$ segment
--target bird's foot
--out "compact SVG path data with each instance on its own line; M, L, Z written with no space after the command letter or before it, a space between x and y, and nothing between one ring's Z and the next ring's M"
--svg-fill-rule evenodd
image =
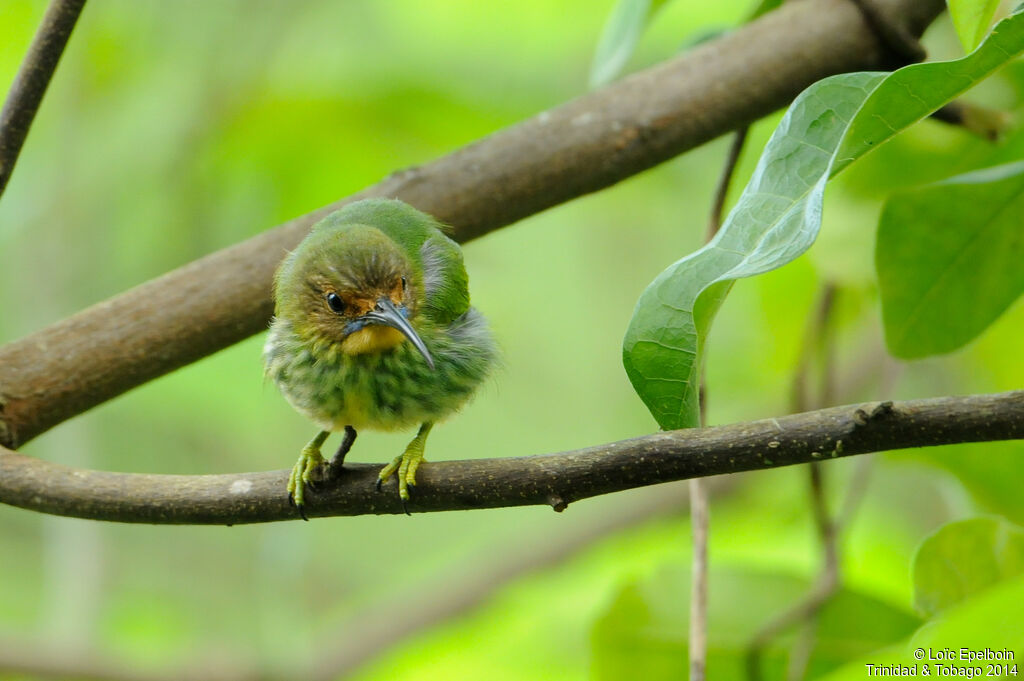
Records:
M410 499L410 489L415 487L415 477L420 464L424 462L424 452L426 436L432 424L424 424L417 435L408 445L402 455L397 457L380 471L376 487L379 492L383 485L392 475L396 475L398 482L399 494L403 509L407 515L411 515L408 508L408 503Z
M324 479L325 472L328 465L319 449L324 439L319 436L303 448L298 459L291 472L287 487L290 502L295 505L303 519L308 520L305 510L305 500L304 496L306 488L315 489L315 484Z
M411 444L403 454L397 457L381 470L376 485L378 491L382 490L382 485L394 474L398 480L399 494L403 509L407 515L411 515L408 509L408 503L410 499L410 489L415 487L415 477L418 467L424 460L423 447L413 448Z

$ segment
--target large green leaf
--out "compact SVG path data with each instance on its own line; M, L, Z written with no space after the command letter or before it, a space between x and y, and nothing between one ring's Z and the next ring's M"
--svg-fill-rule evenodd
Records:
M686 569L673 567L663 570L652 577L627 584L620 591L606 612L596 620L592 634L592 678L602 680L637 678L652 681L687 678L687 642L689 583ZM810 589L807 581L784 575L725 569L716 571L710 585L708 624L708 667L714 670L714 679L745 679L744 657L752 638L766 621L799 600ZM900 641L916 629L921 620L906 612L850 590L841 590L820 612L809 677L813 678L865 653ZM786 650L793 638L786 635L764 652L762 663L769 678L779 676L786 665Z
M630 381L663 429L697 426L697 389L702 350L711 321L735 279L756 275L784 265L803 253L813 242L820 228L824 188L829 178L877 146L957 96L1024 51L1024 15L1017 13L1003 20L975 52L959 60L911 65L892 73L852 73L827 78L809 87L795 100L768 143L750 181L716 237L698 252L679 260L659 275L641 295L624 339L623 360Z
M1024 441L1016 441L974 443L900 451L900 461L916 460L941 469L955 476L957 483L967 488L976 503L983 511L1000 515L1018 524L1024 524L1024 507L1021 496L1021 474L1024 461Z
M965 51L969 51L975 48L983 37L999 5L999 0L948 0L948 6L954 27Z
M619 0L606 22L593 59L590 76L590 87L598 87L611 81L618 75L632 54L649 20L667 0Z
M982 517L948 523L924 540L918 549L913 561L913 575L915 604L920 611L930 616L962 601L1002 580L1024 574L1024 529L997 517Z
M852 662L824 677L821 681L859 681L867 677L867 665L907 667L916 677L956 677L965 678L996 677L1019 678L1024 672L1024 610L1020 607L1024 600L1024 576L998 584L989 590L961 603L928 622L906 641ZM1007 656L1006 650L1015 658L1009 661L989 661L972 659L975 655ZM950 656L939 661L933 658ZM998 669L987 667L1000 664Z
M879 223L876 256L887 345L893 354L907 359L952 351L966 344L991 324L1024 290L1024 161L968 173L945 181L897 193L887 201Z

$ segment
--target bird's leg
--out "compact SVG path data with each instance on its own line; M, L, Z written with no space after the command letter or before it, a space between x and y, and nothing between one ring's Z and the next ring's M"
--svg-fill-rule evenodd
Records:
M377 490L381 489L382 484L397 472L399 493L404 509L410 497L408 487L415 487L415 477L418 467L424 460L425 441L433 425L431 422L422 424L417 434L407 447L404 452L381 470L377 483Z
M350 425L346 425L343 440L328 467L327 472L330 479L334 479L340 474L346 455L350 450L357 436L357 432L354 427Z
M308 520L304 508L304 488L314 482L314 473L326 462L320 452L320 448L328 436L330 431L321 431L302 449L300 456L291 472L287 488L289 499L296 507L304 520Z

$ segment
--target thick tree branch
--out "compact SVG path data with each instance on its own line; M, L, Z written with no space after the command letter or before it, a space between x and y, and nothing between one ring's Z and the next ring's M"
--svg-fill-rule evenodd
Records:
M864 453L913 447L1024 438L1024 390L1004 393L844 406L754 422L708 428L665 432L574 451L514 458L434 462L422 467L411 509L422 512L550 504L555 510L588 497L675 480L782 466ZM76 469L28 457L0 448L0 502L46 513L123 522L170 524L234 524L297 519L284 494L287 471L199 476L121 474ZM403 513L398 496L389 486L384 494L373 491L379 465L349 464L339 480L307 498L307 512L311 517Z
M293 248L317 219L346 202L370 196L399 197L453 225L458 240L467 241L559 203L608 186L776 110L817 79L836 73L877 67L885 61L885 50L854 4L846 0L823 0L812 3L791 3L724 37L704 44L685 55L656 66L490 136L427 165L398 173L371 188L183 267L0 349L0 444L14 448L72 416L266 328L272 310L270 284L273 270L287 249ZM878 0L879 10L912 35L918 35L944 7L942 0Z
M6 187L37 111L86 0L52 0L0 112L0 196Z

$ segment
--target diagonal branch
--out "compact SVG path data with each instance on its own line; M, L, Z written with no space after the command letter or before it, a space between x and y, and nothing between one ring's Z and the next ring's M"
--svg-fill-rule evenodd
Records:
M188 658L169 670L140 669L140 665L123 662L93 651L70 648L50 641L0 640L0 674L4 678L24 678L39 681L264 681L271 681L252 667L249 661L232 661L231 667L220 660Z
M510 458L436 462L422 467L412 510L428 512L549 504L558 511L575 501L607 493L676 480L775 467L871 452L935 445L1024 438L1024 390L1004 393L844 406L759 421L710 428L672 431L562 453ZM111 473L76 469L28 457L0 448L0 502L46 513L123 522L170 524L235 524L297 519L285 496L286 471L227 475L184 476ZM379 465L349 464L340 480L306 499L309 516L403 513L398 494L374 492Z
M284 253L298 243L315 220L348 201L371 196L397 196L451 224L460 242L469 240L557 204L613 184L774 111L816 80L843 71L876 68L884 62L886 49L849 0L822 0L812 3L791 3L732 33L703 44L686 54L641 72L485 138L422 167L399 172L364 191L185 266L0 349L0 444L14 449L57 424L126 391L265 329L272 310L270 286L272 273ZM912 35L919 35L946 5L942 0L877 0L878 8Z
M2 195L10 178L34 118L86 0L52 0L13 84L0 114L0 195Z
M538 572L567 560L606 537L663 516L685 512L687 489L668 484L655 493L646 494L630 505L591 524L575 527L562 533L518 547L516 551L498 556L491 563L484 560L472 561L472 568L456 574L446 574L438 584L417 589L418 597L410 601L406 596L396 603L377 603L353 614L340 624L337 630L322 638L317 648L320 657L314 663L306 681L330 681L352 677L366 664L382 656L405 639L479 606L501 588L527 574ZM735 479L717 478L709 481L713 494L727 491ZM397 610L403 614L399 619L394 616Z

